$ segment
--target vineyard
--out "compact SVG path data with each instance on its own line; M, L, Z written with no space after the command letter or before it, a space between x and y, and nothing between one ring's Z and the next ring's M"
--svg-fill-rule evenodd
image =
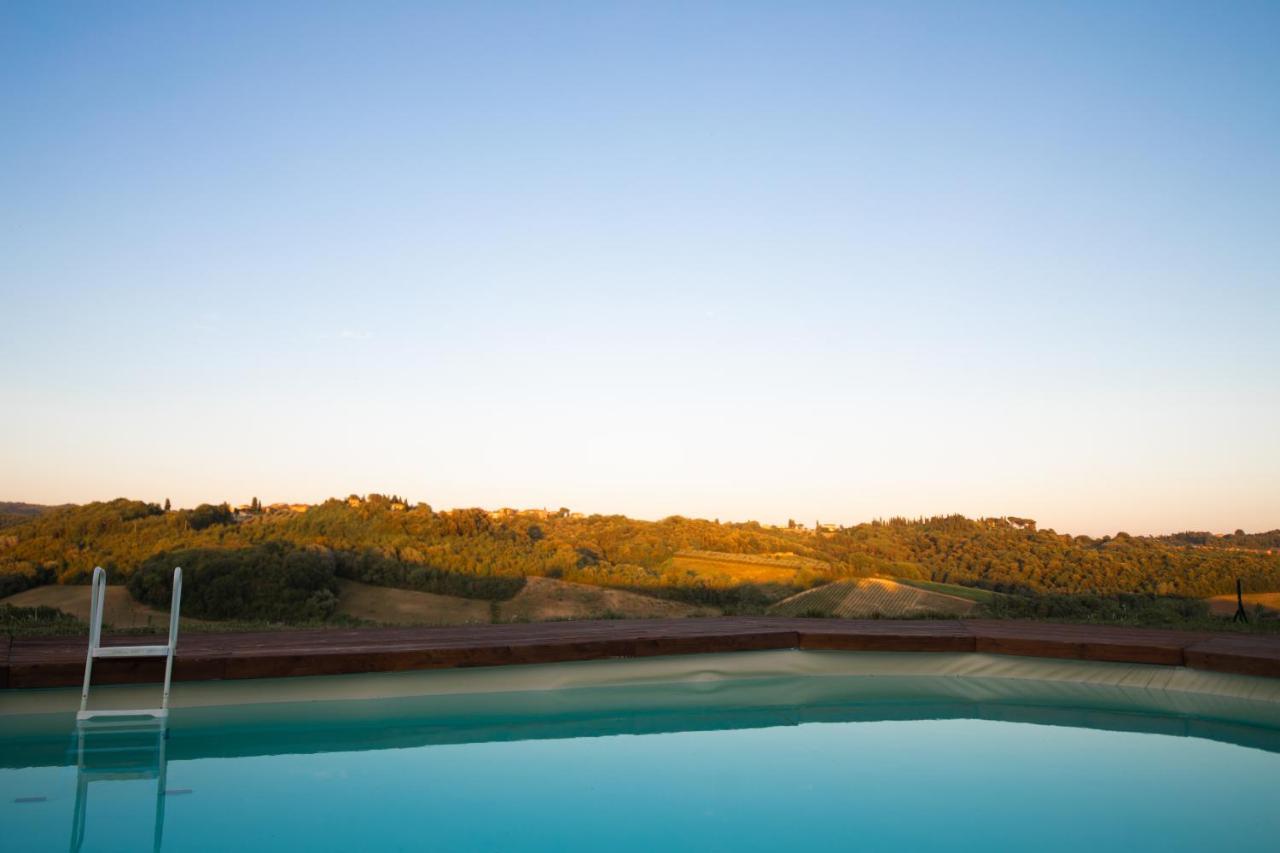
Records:
M895 617L924 613L969 614L976 606L976 602L907 586L882 577L838 582L815 588L783 600L770 608L769 613L782 616L818 615L851 618L876 616Z

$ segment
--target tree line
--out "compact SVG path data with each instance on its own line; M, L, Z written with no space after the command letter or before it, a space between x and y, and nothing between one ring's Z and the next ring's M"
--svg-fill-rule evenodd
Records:
M734 600L773 599L799 587L841 578L880 574L969 585L1013 594L1208 596L1232 591L1238 576L1250 591L1280 591L1280 549L1245 547L1270 543L1269 534L1233 535L1231 544L1195 542L1196 534L1159 538L1118 535L1096 539L1040 529L1029 518L970 519L959 516L877 521L827 532L678 517L646 522L617 515L577 516L567 511L490 513L477 509L436 511L426 504L409 505L393 496L370 495L364 498L332 499L302 512L269 512L235 515L226 504L205 504L191 510L166 510L158 504L126 499L53 509L0 530L0 597L43 583L87 583L95 565L105 566L114 582L124 582L160 555L172 565L175 552L192 552L220 567L214 573L244 582L263 567L312 557L268 557L264 547L285 548L332 563L334 577L480 599L501 600L517 593L527 576L542 576L636 590L699 603L731 606ZM765 555L789 554L806 559L791 585L747 585L675 567L674 555L688 551Z

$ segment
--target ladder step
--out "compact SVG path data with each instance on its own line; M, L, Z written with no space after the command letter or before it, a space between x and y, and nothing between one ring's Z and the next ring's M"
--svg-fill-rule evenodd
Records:
M144 768L113 770L100 770L81 768L79 772L86 782L99 781L122 781L156 779L160 778L158 768Z
M92 756L95 761L108 761L131 756L153 756L160 743L160 730L143 731L139 729L129 729L122 731L114 729L93 732L93 742L84 744L84 755ZM149 743L131 743L118 747L107 747L95 741L100 738L118 738L123 735L146 735Z
M116 646L98 647L93 653L94 658L161 657L167 657L170 650L168 645L149 645L147 646Z
M167 719L169 713L168 709L159 709L99 710L86 710L77 713L77 721L78 725L95 724L105 726L118 726L136 724L145 720L149 722L161 722Z

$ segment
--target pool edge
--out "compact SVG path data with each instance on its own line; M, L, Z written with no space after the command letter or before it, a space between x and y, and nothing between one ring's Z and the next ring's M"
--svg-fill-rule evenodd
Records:
M841 651L972 652L1016 656L1178 666L1233 674L1280 678L1280 637L1036 622L981 620L842 620L771 617L724 617L699 619L609 620L431 628L367 628L235 634L188 634L181 639L175 660L174 681L268 678L547 663L602 659L792 649ZM0 690L76 686L84 676L84 638L12 638L0 636ZM94 666L95 684L124 684L160 681L162 663L143 659L107 659Z

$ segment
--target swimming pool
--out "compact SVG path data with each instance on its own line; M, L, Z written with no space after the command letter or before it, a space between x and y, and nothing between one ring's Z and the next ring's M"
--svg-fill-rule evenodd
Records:
M715 850L1268 849L1280 835L1280 682L1163 667L958 655L778 651L457 671L178 685L164 756L147 733L88 737L83 758L73 733L76 690L10 691L0 697L0 817L6 850L151 850L159 827L163 850ZM147 687L103 688L96 702L128 708ZM108 778L114 769L155 770L145 778Z

